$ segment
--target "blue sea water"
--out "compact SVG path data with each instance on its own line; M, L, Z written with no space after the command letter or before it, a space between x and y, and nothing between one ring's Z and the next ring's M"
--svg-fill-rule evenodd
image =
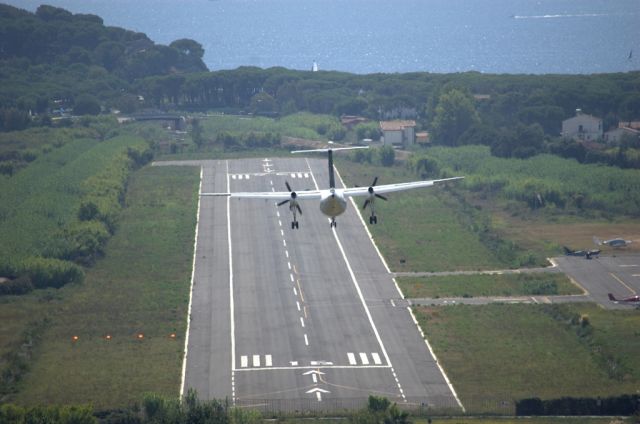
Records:
M179 38L194 38L206 48L205 62L211 70L230 69L246 65L264 67L280 66L295 69L310 69L315 61L321 70L336 70L359 73L426 71L440 73L470 71L489 73L559 73L580 74L640 70L640 0L134 0L3 0L9 4L33 11L43 2L78 13L90 13L100 15L107 25L118 26L145 33L157 43L167 44Z

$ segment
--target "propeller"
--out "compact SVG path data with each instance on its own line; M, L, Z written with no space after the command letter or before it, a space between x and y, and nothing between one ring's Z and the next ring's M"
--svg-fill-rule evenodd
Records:
M375 192L374 188L378 180L378 177L376 176L371 184L368 189L369 196L370 197L365 200L363 207L363 211L374 199L374 197L376 197L386 201L388 200L385 196L375 193Z
M276 205L281 206L289 202L291 202L293 206L297 209L297 210L302 216L302 211L299 205L296 200L297 196L296 192L292 190L288 182L286 181L285 180L285 184L287 188L290 193L290 199L287 199L278 203L279 204Z

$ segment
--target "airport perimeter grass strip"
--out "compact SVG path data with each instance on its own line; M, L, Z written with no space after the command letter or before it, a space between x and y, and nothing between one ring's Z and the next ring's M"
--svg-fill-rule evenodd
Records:
M579 295L583 292L563 274L557 273L533 273L529 274L519 273L521 274L465 275L433 276L425 277L401 277L397 278L398 283L407 298L469 297L506 296L557 295Z
M635 394L640 380L640 359L637 354L640 349L640 338L637 333L640 317L635 311L605 311L592 303L564 305L530 305L496 304L481 306L416 307L414 310L420 325L469 413L494 413L504 405L504 414L513 414L514 401L531 397L554 399L567 396L580 397L605 397L623 394ZM571 316L588 319L590 331L582 331L583 326L572 324ZM620 368L625 372L615 374Z
M139 401L146 391L177 397L179 390L189 292L189 284L198 193L198 169L183 167L147 167L135 173L130 181L126 201L117 232L107 245L105 257L88 270L85 284L65 287L56 294L60 300L40 306L47 309L51 322L38 353L15 401L26 404L50 404L91 403L97 409L120 407Z

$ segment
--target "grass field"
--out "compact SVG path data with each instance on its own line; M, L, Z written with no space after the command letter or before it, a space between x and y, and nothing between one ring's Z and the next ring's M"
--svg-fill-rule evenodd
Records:
M583 294L581 290L570 281L564 274L554 273L533 273L529 274L458 275L421 277L403 277L396 279L405 296L411 298L464 297L495 296L544 295L558 295Z
M551 399L567 396L610 396L622 394L636 394L640 381L640 336L638 332L640 317L635 311L605 311L593 304L553 305L518 305L494 304L482 306L416 307L415 311L420 324L467 410L472 413L492 412L501 403L512 404L513 400L531 397ZM580 333L575 326L569 324L571 316L586 316L590 325L589 332Z
M482 244L478 236L457 216L462 211L454 209L437 194L443 188L433 187L406 193L390 193L388 202L380 201L376 203L376 211L379 218L378 224L369 227L389 265L393 271L422 271L427 272L438 271L492 269L508 267L506 263L500 260L492 251ZM379 184L415 180L416 176L401 167L384 168L348 162L343 159L338 162L340 173L348 186L360 185L365 186L369 185L375 176L379 176Z
M178 395L193 246L199 174L196 168L157 168L147 167L134 174L130 183L118 230L107 246L105 257L88 271L83 285L71 285L56 291L38 291L26 296L4 299L0 315L14 325L14 331L19 331L20 324L40 314L48 315L51 321L15 401L23 404L78 403L92 403L97 409L122 406L141 399L142 394L150 391L173 396ZM79 336L78 341L72 342L72 336ZM145 334L143 339L136 338L139 333ZM171 332L178 336L174 339L170 337Z

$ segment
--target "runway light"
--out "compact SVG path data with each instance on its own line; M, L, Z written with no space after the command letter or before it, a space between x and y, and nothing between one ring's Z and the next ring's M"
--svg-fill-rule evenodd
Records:
M177 337L175 333L172 333L168 336L172 339L176 339L176 337Z
M108 334L104 337L106 341L107 339L108 341L112 339L112 336L109 334Z
M138 333L137 335L137 339L141 340L144 339L144 334L142 333Z
M72 335L72 340L73 342L77 342L79 340L79 336L75 335L73 337Z

